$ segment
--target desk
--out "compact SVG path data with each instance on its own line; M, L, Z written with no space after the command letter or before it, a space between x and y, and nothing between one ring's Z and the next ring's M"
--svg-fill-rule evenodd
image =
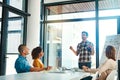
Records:
M56 73L52 72L47 72L43 71L45 72L32 72L22 73L10 75L2 76L0 76L0 80L71 80L77 77L81 78L84 77L91 74L84 72L70 72L70 71L62 73L58 73L54 72Z

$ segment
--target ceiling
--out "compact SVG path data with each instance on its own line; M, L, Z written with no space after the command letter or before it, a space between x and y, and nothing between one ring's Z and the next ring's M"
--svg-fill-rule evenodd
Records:
M59 14L72 13L82 12L93 11L95 10L95 1L92 1L90 2L77 3L71 4L59 5L55 6L51 6L47 7L48 11L49 11L48 14L49 15ZM120 9L120 0L101 0L98 2L99 6L99 10L115 9Z

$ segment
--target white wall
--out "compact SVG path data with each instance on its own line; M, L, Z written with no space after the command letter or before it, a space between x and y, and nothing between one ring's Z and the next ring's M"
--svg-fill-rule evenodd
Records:
M32 57L31 56L31 51L34 47L39 46L39 41L40 27L40 0L29 0L28 3L28 13L29 13L32 15L28 17L27 32L27 45L30 50L30 53L27 58L31 64Z

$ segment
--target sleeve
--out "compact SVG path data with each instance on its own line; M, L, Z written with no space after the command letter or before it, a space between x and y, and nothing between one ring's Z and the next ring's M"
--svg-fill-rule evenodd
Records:
M34 61L33 64L34 67L40 67L40 63L38 61Z
M17 73L30 72L30 69L31 67L27 61L21 60L22 61L17 61L16 66Z
M111 66L112 61L110 59L108 60L102 65L98 68L98 70L99 74L100 74L105 71L111 68L112 64Z
M24 63L23 70L26 72L30 72L30 69L31 67L27 61Z
M91 51L90 49L91 55L94 55L94 45L91 41L90 46L91 44L91 49L90 47Z
M81 45L80 42L77 46L77 55L78 55L81 49Z
M43 63L39 60L34 60L33 65L35 67L44 68L44 67Z

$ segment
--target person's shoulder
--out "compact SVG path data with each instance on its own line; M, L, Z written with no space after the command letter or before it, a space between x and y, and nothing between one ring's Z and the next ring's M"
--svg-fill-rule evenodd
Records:
M18 58L20 59L24 59L23 60L27 58L21 55L20 54Z
M88 43L93 43L91 41L87 40L85 41Z
M114 61L116 60L110 59L107 60L110 61Z
M35 61L33 62L40 61L40 59L38 58L33 60Z
M87 41L92 44L94 44L90 41Z
M116 61L112 59L109 59L105 62L112 63L116 63Z
M17 64L19 64L23 62L23 59L20 58L22 57L18 57L15 62Z
M87 40L87 44L88 43L92 45L94 45L92 42Z
M116 69L117 67L117 62L116 61L112 59L108 59L107 62L107 63Z
M20 55L19 56L16 60L16 62L22 63L22 62L26 61L26 58Z
M82 43L83 42L79 42L78 45L81 45Z

